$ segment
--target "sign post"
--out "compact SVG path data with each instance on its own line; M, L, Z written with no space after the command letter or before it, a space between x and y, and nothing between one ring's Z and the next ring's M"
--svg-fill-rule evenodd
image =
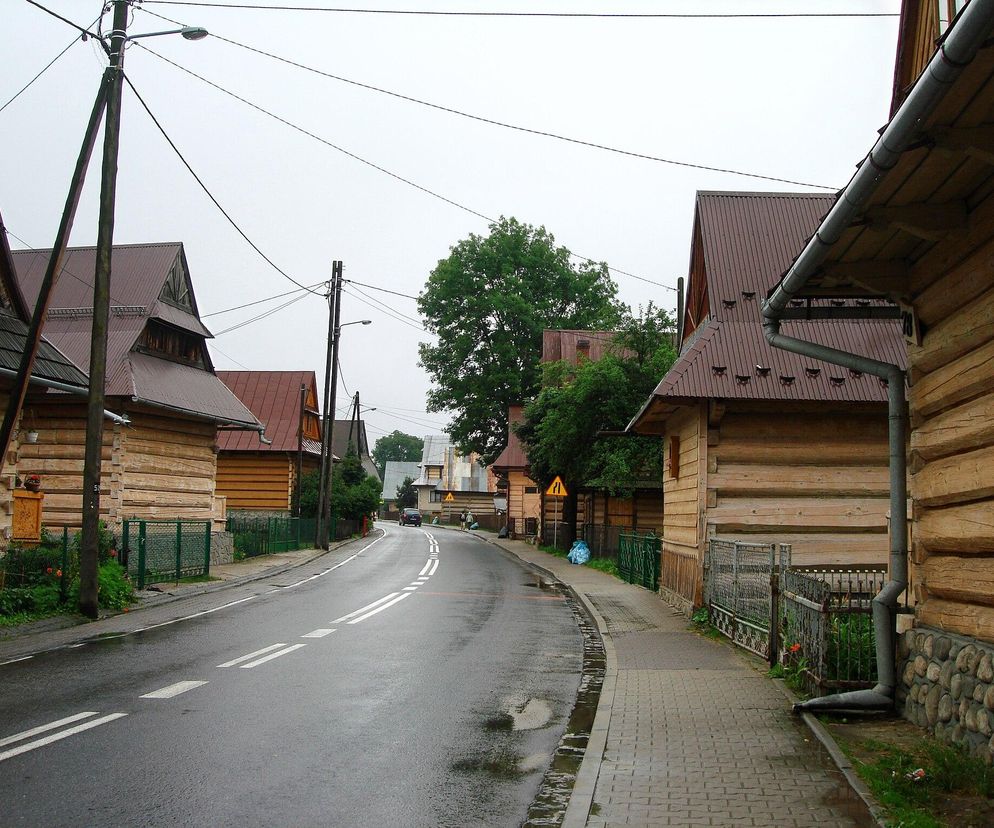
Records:
M445 504L450 504L455 501L452 492L448 492L444 500ZM446 522L451 524L451 506L447 506Z
M554 542L554 547L557 548L558 534L559 510L559 505L560 499L568 495L567 490L561 478L557 475L552 482L546 491L546 496L551 496L555 498Z

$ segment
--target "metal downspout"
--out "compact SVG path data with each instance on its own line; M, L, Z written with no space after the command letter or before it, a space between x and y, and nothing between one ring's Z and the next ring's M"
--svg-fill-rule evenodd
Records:
M852 691L813 699L795 705L794 710L890 710L893 705L896 682L896 614L899 596L907 587L907 501L906 448L907 418L905 388L905 373L899 366L779 334L779 319L767 318L763 322L766 339L772 346L879 377L887 383L891 530L890 535L890 579L873 600L872 605L878 684L871 690Z
M984 45L994 27L994 0L972 0L963 8L915 85L814 234L763 306L764 333L770 345L887 379L888 385L891 503L891 579L874 599L873 611L879 684L872 690L858 691L819 698L795 705L795 709L891 709L896 685L895 648L897 597L907 588L907 491L905 441L907 426L904 373L899 367L779 334L781 316L793 296L803 288L830 248L853 223L886 174L919 135L922 123L929 117L949 87Z
M69 384L32 375L29 379L30 383L44 387L65 392L79 396L87 396L87 388L84 386L76 386ZM115 423L123 425L130 425L130 420L124 415L119 415L104 409L104 417ZM17 372L4 368L0 368L0 376L11 377L15 377Z

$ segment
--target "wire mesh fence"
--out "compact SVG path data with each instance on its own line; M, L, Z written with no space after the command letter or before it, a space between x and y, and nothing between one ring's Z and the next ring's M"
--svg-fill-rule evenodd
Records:
M226 531L232 534L236 555L240 557L250 557L309 548L314 546L316 522L313 518L299 518L286 515L260 516L229 513L226 522Z
M780 604L781 639L785 650L782 656L804 679L808 692L820 694L842 689L854 689L872 686L877 678L874 629L872 619L872 600L885 584L887 576L886 566L853 569L831 568L795 568L781 573Z
M210 563L211 521L162 521L127 519L122 522L122 560L140 590L148 584L179 580L183 578L208 575Z

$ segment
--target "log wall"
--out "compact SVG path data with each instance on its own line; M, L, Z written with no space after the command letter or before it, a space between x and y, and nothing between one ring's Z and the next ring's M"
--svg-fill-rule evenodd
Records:
M986 230L986 238L920 292L914 307L926 326L921 346L909 346L910 402L912 424L910 463L913 529L911 578L917 618L924 625L994 643L994 367L994 228L980 216L972 226L974 233Z
M217 457L217 493L227 497L227 508L237 510L265 511L269 510L284 512L291 508L294 487L296 458L284 453L274 452L225 452Z
M832 410L823 403L810 405L755 402L730 403L720 418L713 418L708 432L708 464L706 481L706 517L708 537L755 542L791 543L794 563L831 565L886 564L888 557L888 531L889 487L887 417L886 405L843 406Z
M508 501L508 517L513 519L516 533L524 534L525 518L539 519L541 507L541 497L539 493L537 484L533 481L521 470L512 469L508 471L508 487L507 491ZM526 492L527 488L535 491Z
M703 531L701 531L705 472L708 447L706 443L706 420L703 405L684 409L672 415L667 422L663 442L663 463L664 469L660 592L681 606L700 605L702 598ZM677 447L677 458L671 457Z

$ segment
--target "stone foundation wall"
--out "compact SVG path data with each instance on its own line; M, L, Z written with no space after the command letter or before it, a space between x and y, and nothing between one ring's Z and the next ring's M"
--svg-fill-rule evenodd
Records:
M232 563L234 559L234 552L233 535L228 532L213 532L211 536L210 561L211 566Z
M899 640L898 653L899 681L897 691L897 705L907 719L924 728L943 741L964 746L972 754L990 762L994 759L994 646L927 627L917 627L904 633Z

